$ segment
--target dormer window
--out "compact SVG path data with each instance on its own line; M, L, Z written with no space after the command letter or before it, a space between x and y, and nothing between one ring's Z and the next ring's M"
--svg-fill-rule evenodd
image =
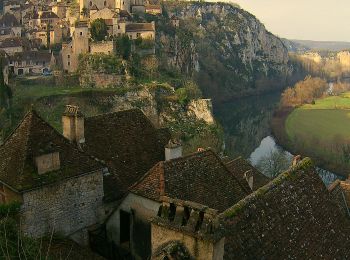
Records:
M60 159L59 152L52 152L54 153L50 153L42 155L35 157L35 162L37 170L39 175L54 171L60 169Z

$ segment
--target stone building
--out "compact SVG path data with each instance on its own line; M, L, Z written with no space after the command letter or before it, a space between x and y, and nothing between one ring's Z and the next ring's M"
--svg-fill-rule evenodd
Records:
M21 37L22 29L22 28L19 22L13 14L7 13L0 17L0 40L3 40L7 38L20 37Z
M181 256L186 259L209 260L218 260L223 259L224 251L225 238L221 233L219 229L219 222L217 221L218 211L203 205L196 203L163 197L163 201L156 217L152 218L151 225L152 256L151 259L156 260L161 260L169 258L182 259ZM179 258L173 257L178 256Z
M81 21L75 25L75 29L73 34L72 39L69 43L63 43L61 53L62 62L63 70L70 73L75 72L78 68L78 64L79 60L78 59L80 54L88 53L90 51L89 46L89 37L90 39L89 33L88 22Z
M17 53L9 57L9 69L14 75L41 74L50 71L52 67L56 64L56 60L53 54L47 51L27 51L23 52Z
M157 215L165 197L181 200L204 205L217 211L221 212L228 208L249 194L252 190L246 189L226 167L218 156L213 151L209 150L183 157L182 158L181 149L177 146L172 145L165 148L166 161L159 162L151 169L135 184L131 187L130 192L119 206L108 219L106 223L107 232L109 237L113 242L122 247L127 245L134 256L144 259L151 255L151 230L150 219Z
M126 24L125 33L129 38L133 40L138 38L154 40L155 38L155 23L153 22L149 23L134 23Z
M103 186L103 179L104 165L79 150L75 144L70 142L50 126L34 111L30 111L12 134L8 137L0 148L0 198L2 203L8 203L16 201L21 203L20 217L21 221L21 228L26 235L33 237L40 237L53 232L72 237L82 243L86 242L88 227L97 223L99 219L99 212L102 208L102 200L104 195Z
M208 207L201 205L190 205L186 202L165 198L157 215L152 222L152 259L164 259L168 256L176 255L177 249L189 253L189 259L326 259L334 258L349 259L348 247L350 243L349 231L350 225L345 213L333 199L331 195L322 182L310 160L305 159L266 185L255 191L221 213L214 212ZM190 214L186 213L186 207L191 208ZM170 250L169 245L177 245ZM207 258L201 256L206 252ZM200 220L195 221L201 214Z
M28 39L24 38L16 37L12 37L14 38L7 38L2 41L0 41L0 50L5 51L8 55L12 55L16 53L27 51L29 51L31 48L31 44Z
M144 1L142 0L79 0L80 9L82 12L83 8L87 8L87 9L90 14L90 10L93 9L97 8L99 10L106 8L113 10L124 10L130 12L132 12L132 8L135 6L144 6Z

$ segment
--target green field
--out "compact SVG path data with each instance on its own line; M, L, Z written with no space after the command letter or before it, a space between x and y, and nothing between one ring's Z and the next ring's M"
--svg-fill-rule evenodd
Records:
M333 96L318 100L314 105L308 104L294 110L288 117L285 124L287 135L292 140L297 137L303 137L304 140L308 140L317 138L321 141L331 141L335 138L341 138L345 140L350 140L350 93L346 93L339 96Z

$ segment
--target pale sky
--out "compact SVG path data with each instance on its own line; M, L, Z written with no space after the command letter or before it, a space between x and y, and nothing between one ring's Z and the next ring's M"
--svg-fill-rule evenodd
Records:
M264 23L267 29L273 33L281 37L292 39L330 41L350 41L350 0L335 0L331 1L321 0L232 0L237 3L244 9L255 15L260 21Z

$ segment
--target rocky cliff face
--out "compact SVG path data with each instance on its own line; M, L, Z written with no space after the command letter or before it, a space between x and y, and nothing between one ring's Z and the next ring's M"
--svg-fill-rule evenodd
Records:
M200 147L210 147L219 152L222 150L223 135L220 128L214 120L211 101L207 99L197 99L189 101L188 104L180 104L176 98L174 89L167 85L156 84L152 85L139 86L134 89L121 89L114 92L99 91L74 94L43 97L39 99L35 102L35 106L42 116L57 129L61 132L61 115L66 104L73 104L79 106L86 116L92 116L97 114L113 112L136 108L141 109L156 127L167 127L171 132L173 137L182 139L184 146L184 153L190 153L195 152Z
M232 5L223 3L175 3L165 2L166 15L170 17L168 23L171 24L172 18L177 17L181 20L178 28L172 29L161 24L158 39L160 49L171 50L166 52L171 61L183 72L194 72L197 80L206 96L212 97L217 101L269 91L284 86L288 77L292 71L291 67L288 63L288 51L280 39L269 32L265 28L254 16L243 10Z

